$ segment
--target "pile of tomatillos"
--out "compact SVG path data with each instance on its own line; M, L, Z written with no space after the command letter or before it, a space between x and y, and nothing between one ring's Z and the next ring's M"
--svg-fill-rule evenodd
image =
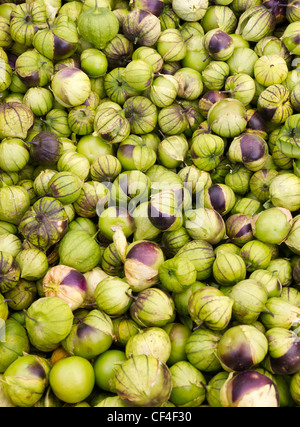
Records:
M1 2L0 9L0 406L22 407L260 407L299 407L300 403L300 0L87 0L81 1L37 0Z

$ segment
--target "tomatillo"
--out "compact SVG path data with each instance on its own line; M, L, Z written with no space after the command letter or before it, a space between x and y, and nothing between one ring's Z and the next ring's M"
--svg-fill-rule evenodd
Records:
M77 356L70 356L57 362L52 368L50 372L49 379L50 385L53 392L61 401L68 403L76 403L85 400L92 392L95 382L95 373L92 364L85 358Z

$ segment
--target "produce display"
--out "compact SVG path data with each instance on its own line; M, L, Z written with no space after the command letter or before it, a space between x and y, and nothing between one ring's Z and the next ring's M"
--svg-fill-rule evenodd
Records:
M0 0L0 407L146 407L165 408L214 407L300 407L300 0Z

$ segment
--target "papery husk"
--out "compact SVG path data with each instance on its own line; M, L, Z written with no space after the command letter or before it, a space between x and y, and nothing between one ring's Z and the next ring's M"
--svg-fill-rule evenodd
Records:
M141 262L137 260L133 259L126 259L124 265L124 269L126 278L130 286L134 292L138 292L142 290L146 289L158 283L159 279L158 278L158 271L149 266L148 266Z
M122 261L124 262L126 257L127 243L127 239L121 227L117 226L113 226L111 227L114 232L113 237L113 242L115 245L118 253Z
M0 105L0 115L1 119L0 124L0 134L6 137L15 137L25 139L27 135L29 128L33 125L34 121L34 115L31 110L24 104L16 102L8 102L8 103Z

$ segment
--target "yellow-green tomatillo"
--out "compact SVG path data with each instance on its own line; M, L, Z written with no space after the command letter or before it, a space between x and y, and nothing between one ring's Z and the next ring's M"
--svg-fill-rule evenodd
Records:
M77 199L73 202L73 206L75 210L79 217L88 218L92 218L96 216L97 212L101 213L100 212L101 209L105 209L108 205L110 199L110 195L109 190L105 185L99 182L95 181L88 181L83 183L80 193Z
M278 175L278 171L274 169L262 169L260 170L255 172L251 177L249 184L251 193L255 195L260 202L266 202L269 198L269 187L273 179Z
M266 311L262 313L260 317L262 322L267 329L275 328L279 328L290 329L298 325L299 323L300 312L300 308L279 297L272 297L267 300L265 305Z
M137 324L143 327L149 327L154 326L161 327L166 325L169 323L174 322L176 315L174 302L171 296L164 291L156 287L151 287L138 292L138 293L130 307L130 314L133 320L135 320Z
M164 61L178 61L182 60L185 56L187 49L182 35L178 29L174 28L169 28L171 29L166 29L160 33L160 35L157 41L157 51L162 57Z
M275 84L280 84L286 80L288 72L288 67L284 58L279 55L274 54L272 55L265 55L260 57L256 62L254 66L254 74L256 81L266 87Z
M101 263L101 267L106 275L112 275L118 277L124 277L124 263L116 246L114 242L111 242L104 250L102 256Z
M300 84L296 84L291 93L291 103L295 111L300 112Z
M20 268L15 259L12 255L4 251L0 251L0 268L1 274L0 289L1 293L5 293L16 286L20 278Z
M136 406L141 407L146 406L159 407L168 401L172 390L172 377L170 372L166 365L154 357L145 355L136 355L122 363L122 369L116 371L115 379L114 381L116 393L126 405L132 403ZM128 381L129 377L133 379L133 385L132 381ZM140 384L137 388L136 384Z
M195 100L199 98L203 91L203 83L201 74L198 71L188 67L184 67L175 72L174 76L178 82L178 97L189 100Z
M233 316L236 320L242 324L253 324L259 317L261 313L265 310L265 306L268 299L268 293L265 287L259 282L253 279L243 279L234 285L229 291L228 296L234 300L234 302L232 310Z
M88 177L90 169L90 164L87 158L83 155L79 153L72 150L70 150L62 153L57 163L57 168L58 172L65 172L72 173L78 177L84 182Z
M105 74L104 81L104 88L108 97L111 101L115 102L121 105L123 105L126 100L131 96L135 96L140 94L140 91L135 89L127 83L125 79L124 80L124 75L125 67L118 67L111 70Z
M189 288L196 280L197 276L197 272L195 267L193 263L188 258L180 257L175 257L165 261L160 265L159 270L159 279L162 284L168 291L177 293L182 292Z
M175 76L169 75L160 75L154 79L152 84L150 88L150 98L153 103L158 107L162 108L171 105L174 101L178 93L179 85L178 81Z
M68 112L64 109L58 108L54 108L48 112L44 121L44 129L50 131L54 133L59 137L68 138L71 134L71 130L68 123Z
M72 18L67 15L62 14L57 16L54 21L50 23L39 31L35 33L32 42L33 45L37 51L51 60L57 61L68 58L75 52L78 46L79 42L77 27Z
M0 105L0 130L2 137L12 138L25 139L31 126L33 125L34 121L34 115L30 108L23 104L19 102L11 102Z
M173 5L172 6L176 14L183 20L189 22L193 22L198 21L202 18L203 18L206 12L208 5L208 1L206 0L187 0L189 1L183 3L179 0L175 0Z
M168 335L171 343L171 349L169 357L167 361L167 366L171 366L175 363L182 360L187 360L186 352L185 350L185 346L192 332L191 331L188 326L178 322L173 322L164 326L163 328Z
M289 22L294 22L298 20L299 14L299 4L298 0L293 0L287 5L286 15Z
M140 328L136 322L132 319L121 316L122 317L112 318L113 326L114 340L116 344L122 347L125 347L129 339L140 331Z
M18 4L13 10L10 16L11 22L11 36L14 41L28 47L32 46L33 39L36 32L36 28L43 28L45 24L47 18L45 5L38 3L39 4L34 3L22 5Z
M270 185L269 190L270 199L274 206L279 207L283 207L293 212L300 208L300 199L298 189L300 189L300 179L294 174L289 172L285 174L278 174L272 181Z
M176 257L184 256L189 258L194 264L196 268L197 272L197 280L202 280L206 279L211 276L212 271L212 267L215 257L213 246L208 242L204 240L192 240L183 245L176 254Z
M154 73L158 73L161 69L163 65L163 61L161 56L154 48L146 46L141 46L134 50L134 51L132 55L133 60L137 59L141 59L147 62L152 66Z
M27 209L19 224L19 229L24 238L28 240L32 244L40 249L47 250L51 246L58 242L65 234L68 224L68 217L63 204L58 200L52 197L44 196L36 201L31 207Z
M187 340L185 347L186 356L188 361L194 366L202 372L216 372L221 368L221 364L216 356L216 352L218 344L222 335L222 331L215 331L203 326L193 331Z
M245 279L247 274L246 267L245 263L243 259L240 255L232 253L222 250L217 253L213 266L213 275L215 279L220 285L225 286L232 286L241 281Z
M269 297L273 297L273 296L277 297L281 295L282 293L283 288L279 279L274 275L270 271L261 269L256 270L250 274L249 279L253 279L262 284L266 289Z
M25 327L21 323L12 317L5 319L5 317L1 317L1 319L6 320L5 325L5 338L0 344L1 351L0 364L0 370L2 375L12 362L25 353L29 354L30 344L29 339ZM0 300L4 299L2 296ZM6 307L7 309L7 302Z
M12 289L6 293L6 297L9 301L8 300L8 305L12 310L19 311L26 309L36 300L37 296L37 287L35 282L27 280L20 279L16 286Z
M148 201L136 205L138 206L132 211L132 216L134 220L135 228L133 236L134 236L134 240L154 240L163 233L150 222L148 215Z
M234 301L218 289L211 286L206 286L193 293L189 300L188 307L189 312L192 319L198 325L204 322L206 327L214 331L221 331L227 327L232 317L232 307Z
M73 325L69 334L62 342L62 347L67 351L69 355L82 357L89 360L103 353L109 349L113 341L113 327L111 318L102 311L95 309L88 312L88 313L80 323Z
M258 56L255 51L254 51L248 47L235 47L232 56L226 61L230 68L230 74L233 75L240 73L244 73L251 77L254 77L254 66L258 60Z
M80 57L81 67L83 71L87 73L88 76L95 78L105 75L107 70L108 64L107 58L103 52L98 49L89 48L91 49L86 49L82 52Z
M62 340L67 337L71 330L74 316L71 309L68 304L59 297L54 296L52 297L41 297L32 303L26 312L25 321L26 327L31 343L38 349L42 351L51 351L57 348Z
M252 223L252 227L254 236L259 240L266 243L277 244L281 244L287 237L291 229L293 220L291 212L287 209L279 207L273 207L265 210L261 212L253 218Z
M5 59L2 57L0 57L0 91L2 92L6 90L10 86L12 79L12 75L13 73L11 68L9 64L7 59Z
M252 216L258 213L262 210L262 206L260 202L259 201L252 198L246 197L242 197L241 199L237 200L237 201L231 212L232 214L236 214L239 213Z
M186 230L183 226L178 229L173 231L168 232L170 231L163 232L162 239L162 241L164 245L164 249L167 256L175 256L175 255L187 242L191 241L191 239Z
M161 108L158 114L158 125L160 129L163 134L172 135L178 135L184 132L188 127L188 122L186 114L186 111L181 105L173 103L171 105Z
M110 10L106 7L99 7L96 3L95 7L91 7L87 9L82 11L78 18L77 23L78 30L81 35L85 41L89 42L93 45L98 49L103 49L109 41L113 39L119 32L119 22L116 15Z
M271 250L267 244L262 242L258 240L254 240L248 242L242 246L241 251L241 255L246 263L247 271L252 272L259 268L267 268L271 262L272 254Z
M206 32L212 29L219 28L223 28L223 31L227 32L228 34L233 33L235 29L238 21L233 11L228 7L223 4L216 4L209 7L201 21L201 24Z
M204 86L211 90L221 90L225 83L226 79L230 74L230 68L228 64L224 61L220 61L212 60L205 68L202 72L202 77Z
M22 139L16 138L6 138L1 141L0 146L0 168L6 172L19 172L28 163L30 158L29 151L26 144Z
M170 356L171 352L171 342L170 338L168 334L163 328L157 327L149 327L143 329L136 334L130 337L126 344L125 351L127 358L140 354L145 354L154 357L164 363L166 363Z
M151 86L154 74L152 66L146 61L139 59L137 59L132 61L125 67L123 77L129 86L136 90L141 91L145 90Z
M300 151L298 147L299 142L300 138L299 133L299 128L300 114L294 114L289 116L283 125L279 129L275 143L277 148L285 155L289 157L294 159L298 159L300 155ZM274 138L276 135L274 133Z
M51 86L54 96L59 103L63 106L67 108L75 107L75 106L83 104L88 97L91 90L91 84L89 79L86 73L78 68L66 67L55 73L52 79Z
M220 392L222 387L225 383L229 376L229 373L225 371L221 371L213 376L208 382L207 387L207 394L206 398L208 402L211 407L222 407L222 405L220 399Z
M49 267L48 260L46 254L38 249L34 248L27 248L29 249L24 249L17 254L16 259L20 268L20 277L27 280L34 281L38 280L44 277Z
M24 104L28 106L33 112L37 116L43 116L47 114L52 108L53 104L53 96L51 92L47 88L39 87L33 87L28 89L24 96L23 100Z
M153 132L156 126L158 118L158 111L156 106L151 100L144 96L132 96L127 99L124 103L123 108L123 112L125 113L125 117L128 121L130 125L130 132L133 134L137 134L139 135L148 133Z
M225 176L224 180L225 184L229 186L237 195L242 195L246 194L249 190L250 180L253 172L242 164L237 164L237 167L232 166Z
M102 254L100 247L98 243L87 231L83 230L69 230L60 242L59 249L60 263L76 269L80 272L84 273L90 270L98 265L101 260ZM74 238L76 242L76 245L74 245Z
M299 55L300 51L298 37L299 39L299 28L300 26L298 21L290 23L289 23L284 32L282 36L282 41L289 51L291 53L295 55Z
M228 77L225 82L225 91L230 93L230 97L238 100L242 102L246 107L252 101L255 94L255 90L256 90L254 78L245 73L238 73Z
M52 61L41 54L37 50L33 49L31 50L27 50L19 55L16 60L15 66L15 70L17 75L24 84L30 87L37 86L42 87L49 83L54 71L54 67Z
M17 185L7 186L0 188L0 219L19 226L21 220L23 216L30 206L30 199L28 193L24 187Z
M117 157L121 164L124 170L138 170L142 172L146 172L151 166L153 166L156 160L156 152L152 148L147 146L141 136L137 135L131 134L124 140L119 144L117 152Z
M72 132L73 133L80 136L85 135L91 134L93 132L94 128L95 109L87 105L80 105L74 107L69 111L68 118L68 123Z
M167 137L161 141L158 147L157 156L159 160L162 165L168 168L175 168L179 166L185 159L187 155L188 151L188 141L184 136L180 135L172 135Z
M188 233L192 239L197 240L203 240L213 245L217 244L224 238L226 234L226 230L225 223L222 217L215 209L206 208L188 209L184 214L184 225Z
M68 172L56 172L50 180L48 184L49 191L51 196L59 200L64 204L74 203L78 198L80 194L82 188L83 182L78 176L72 173Z
M187 361L179 361L174 364L170 367L170 371L172 376L173 388L170 397L170 402L174 403L176 406L185 407L196 407L200 405L205 399L205 389L206 381L204 375L195 367L191 363Z
M8 307L7 302L2 294L1 293L0 300L0 319L6 321L6 318L7 320L9 314L9 310Z
M112 143L118 143L122 141L129 136L130 132L130 125L129 121L125 117L125 113L118 104L113 102L106 104L107 103L100 104L96 111L96 114L94 120L94 129L93 136L100 136L106 141Z
M3 375L2 382L6 393L15 405L21 407L31 407L36 404L43 394L49 384L49 374L51 367L47 359L36 355L24 354L14 361L8 366ZM27 387L29 383L31 387Z
M221 137L235 137L239 135L243 132L246 127L247 123L246 116L246 110L243 104L237 99L227 98L228 99L221 100L214 104L209 111L207 119L210 127L215 133Z
M129 237L134 231L134 223L133 219L127 210L123 207L114 206L110 206L103 210L99 217L98 224L100 232L108 239L112 241L114 233L114 227L116 226L121 227L126 237Z
M293 269L290 260L286 258L281 258L277 256L273 259L271 261L268 267L267 266L267 270L277 277L283 286L288 286L292 283L293 277Z
M122 169L122 166L118 158L111 154L103 154L96 157L93 161L91 165L90 171L92 180L100 182L110 182L114 180L118 176Z
M95 301L97 306L99 310L103 311L110 316L118 316L124 314L128 310L130 306L133 301L131 297L132 291L127 281L117 277L109 277L102 280L97 286L94 293L95 297Z
M107 154L113 155L113 149L112 145L103 140L101 137L96 137L91 134L87 135L84 135L79 138L77 145L77 152L84 155L88 158L91 165L97 157Z
M210 171L216 167L220 163L225 147L224 139L220 136L211 134L201 134L192 138L192 144L190 152L193 163L201 170Z
M276 24L276 20L271 10L270 10L261 4L252 7L252 2L251 5L248 9L243 12L239 19L238 25L235 33L242 35L244 39L248 41L257 42L275 28Z

